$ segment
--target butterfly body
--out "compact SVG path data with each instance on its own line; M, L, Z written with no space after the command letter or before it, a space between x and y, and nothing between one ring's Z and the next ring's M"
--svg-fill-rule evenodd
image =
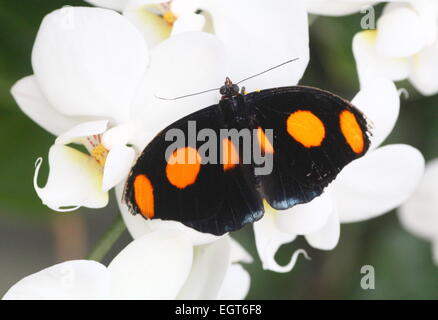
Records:
M200 110L177 121L159 133L145 149L132 169L125 187L124 199L133 214L140 214L148 219L176 220L199 231L219 235L239 229L246 224L260 219L264 213L264 200L275 209L282 210L301 203L306 203L319 196L345 165L364 154L369 147L368 126L364 115L347 101L329 92L314 88L298 86L268 89L247 94L240 93L239 88L227 79L220 91L222 96L218 104ZM166 135L173 130L180 130L188 139L173 153L166 152L176 140L166 139ZM216 143L217 153L205 152L207 132L218 137ZM172 164L172 160L180 157L195 160L190 163ZM257 151L272 166L264 171L267 166L256 159ZM191 122L196 122L196 139L190 139L191 131ZM238 138L221 135L225 131L232 132ZM252 140L244 140L250 135ZM211 161L205 161L209 156Z

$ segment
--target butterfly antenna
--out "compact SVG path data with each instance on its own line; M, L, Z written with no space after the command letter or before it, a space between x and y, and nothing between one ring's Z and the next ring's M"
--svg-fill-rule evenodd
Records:
M300 58L296 58L289 60L282 63L257 74L251 76L247 78L243 79L236 83L236 84L240 84L240 83L258 76L263 74L280 67L286 64L290 63L299 59Z
M176 97L172 98L168 98L160 97L156 95L155 96L157 99L169 101L176 100L184 98L201 94L213 91L217 91L221 88L213 88L215 89L211 89L199 92L181 96ZM243 79L236 83L236 84L240 84L240 83L258 76L280 67L286 64L290 63L299 59L300 58L296 58L289 60L282 63L266 70L257 74L251 76L247 78Z
M220 89L221 88L213 88L215 89L211 89L195 93L181 96L176 97L172 98L166 98L160 97L156 95L154 96L159 99L168 101L182 99L180 98L184 98L201 94L213 91L216 91Z

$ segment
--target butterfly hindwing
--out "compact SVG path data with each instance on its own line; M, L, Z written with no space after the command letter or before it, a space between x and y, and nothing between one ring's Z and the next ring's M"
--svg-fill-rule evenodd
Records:
M273 128L273 169L270 175L259 176L262 187L262 195L274 209L284 209L289 208L296 204L308 202L320 195L325 187L332 181L345 165L364 154L369 146L368 129L366 120L361 112L345 100L331 93L315 88L297 86L264 90L246 95L246 102L255 109L260 127L264 130Z
M261 218L263 211L263 205L253 180L252 166L248 165L215 163L200 163L204 153L200 151L201 146L205 141L186 142L181 155L195 158L195 163L169 164L165 156L167 148L175 141L166 141L165 136L170 129L178 129L182 131L185 137L189 137L189 121L195 121L197 133L204 129L209 129L218 136L223 125L220 121L218 105L214 105L194 113L174 123L157 135L141 154L132 170L125 187L124 198L133 213L142 215L146 218L156 218L166 220L176 220L199 231L220 235L228 231L239 229L245 224ZM172 153L173 160L182 158Z

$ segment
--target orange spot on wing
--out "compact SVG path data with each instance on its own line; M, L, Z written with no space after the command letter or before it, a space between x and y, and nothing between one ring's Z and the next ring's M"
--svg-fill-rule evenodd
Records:
M323 122L315 115L310 111L302 110L298 110L290 115L287 120L287 131L290 136L307 148L320 146L325 136L325 128Z
M356 154L361 154L364 150L364 141L363 132L354 114L351 111L345 110L340 113L340 127L343 134L347 142L351 148Z
M169 182L176 187L180 189L183 189L195 182L199 173L200 169L201 158L196 149L190 147L178 148L169 158L166 168L166 175Z
M229 138L225 138L224 140L223 138L223 165L224 171L230 170L234 168L239 162L239 155L234 144Z
M150 219L154 217L154 192L152 184L150 180L144 175L140 174L135 177L134 184L134 193L135 201L140 210L141 214L146 217Z
M257 131L257 137L261 150L265 153L269 153L273 154L274 152L273 146L272 145L268 138L266 136L262 128L258 126Z

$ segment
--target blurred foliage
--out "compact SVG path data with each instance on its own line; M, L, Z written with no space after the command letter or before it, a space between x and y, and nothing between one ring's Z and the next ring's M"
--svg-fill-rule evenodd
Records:
M327 252L310 249L302 238L281 248L277 258L282 263L286 263L296 248L307 248L313 261L306 261L301 256L294 271L284 274L263 271L255 250L252 228L248 226L234 235L255 256L255 263L245 267L250 271L252 279L251 290L248 298L287 299L357 299L379 299L438 298L438 268L432 264L429 243L420 240L407 233L400 225L394 211L381 217L362 223L343 225L340 242L335 250ZM32 0L22 1L0 0L0 214L8 214L14 217L36 219L47 218L47 211L36 195L32 185L34 162L39 156L47 157L48 148L53 142L53 137L35 124L20 111L9 93L11 86L19 79L32 73L30 58L33 42L42 18L49 12L64 5L87 5L81 1L63 0ZM344 17L318 17L310 28L310 40L311 58L309 66L301 83L326 89L352 99L359 88L353 56L351 50L351 41L354 34L360 30L360 14ZM410 94L409 100L402 99L400 119L387 142L411 144L421 150L427 159L438 157L438 96L422 97L406 82L396 84L406 88ZM368 264L374 266L376 271L376 290L367 290L360 289L360 267Z

